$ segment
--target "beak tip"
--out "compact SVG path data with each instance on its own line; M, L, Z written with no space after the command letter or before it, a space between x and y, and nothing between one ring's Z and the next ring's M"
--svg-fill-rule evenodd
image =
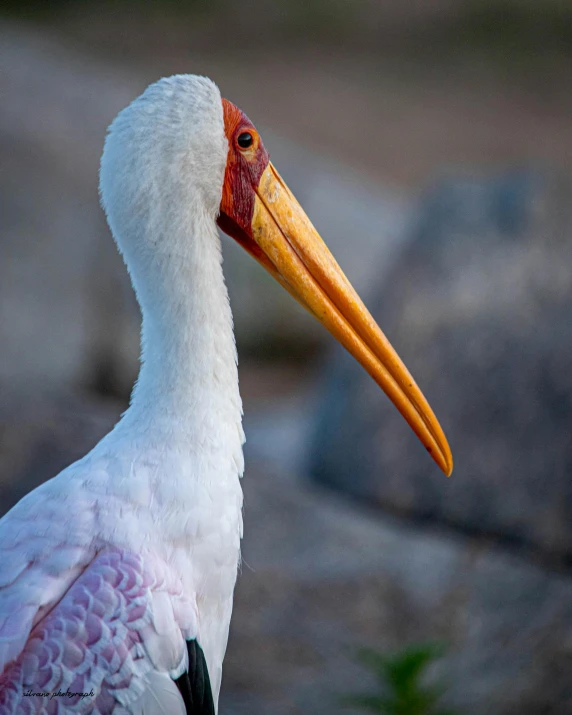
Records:
M431 447L427 446L426 447L427 450L439 467L446 477L450 477L453 471L453 467L454 467L452 455L449 449L437 453L436 455Z
M445 459L444 464L441 468L447 478L449 478L452 474L454 465L452 456L449 452L449 454L445 455Z

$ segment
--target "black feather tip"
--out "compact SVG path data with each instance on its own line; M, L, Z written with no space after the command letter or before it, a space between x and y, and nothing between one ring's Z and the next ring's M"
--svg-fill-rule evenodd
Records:
M175 680L177 686L185 704L187 715L215 715L215 708L206 661L202 649L196 640L187 641L188 659L189 663L188 670Z

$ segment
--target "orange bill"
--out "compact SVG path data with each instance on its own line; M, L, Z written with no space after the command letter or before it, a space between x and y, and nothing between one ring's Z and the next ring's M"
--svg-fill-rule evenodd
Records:
M421 391L405 366L351 285L325 244L296 200L270 162L262 173L255 195L251 224L251 236L258 250L252 253L260 262L305 308L311 312L366 370L387 395L406 420L443 472L449 477L453 468L452 454L442 428Z

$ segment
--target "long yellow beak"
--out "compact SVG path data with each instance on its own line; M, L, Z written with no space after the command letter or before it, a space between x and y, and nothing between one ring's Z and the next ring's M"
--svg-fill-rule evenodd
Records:
M428 403L407 369L353 288L323 241L298 203L270 162L262 174L256 194L252 222L252 238L265 255L258 258L262 264L301 304L319 320L340 343L351 353L389 397L444 473L449 477L453 468L452 453L442 429Z

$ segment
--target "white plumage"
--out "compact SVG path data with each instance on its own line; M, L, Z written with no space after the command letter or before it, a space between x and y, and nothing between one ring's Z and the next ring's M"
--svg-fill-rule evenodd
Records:
M111 550L119 555L141 557L141 570L159 568L170 587L146 593L140 646L146 655L132 664L132 681L118 700L130 712L139 712L141 693L154 681L149 672L179 675L186 667L185 639L198 638L206 656L215 702L218 696L232 606L242 528L242 495L239 479L243 472L241 407L231 312L221 266L221 247L216 225L228 148L224 130L220 92L209 79L181 75L155 84L119 115L110 128L101 165L101 197L111 228L128 266L142 311L142 366L129 408L115 428L88 455L21 500L0 522L0 671L21 654L31 630L54 605L67 619L72 605L60 601L81 573L88 574L98 554ZM85 677L81 688L101 690L104 670ZM21 695L28 682L21 683L19 708L40 705L41 699ZM40 685L51 690L70 687L74 671L65 680ZM11 703L0 704L0 713L21 712ZM113 616L120 623L125 618L121 610ZM61 657L54 657L53 670L57 670ZM82 703L93 705L97 701L86 697ZM28 672L28 677L37 682L37 673Z
M111 230L128 267L142 312L142 364L130 406L114 429L89 454L24 498L0 521L0 715L33 712L117 713L154 715L160 713L214 714L220 689L242 533L242 413L231 312L222 271L217 221L351 351L396 404L442 469L450 474L452 461L448 444L424 397L272 165L254 126L240 110L222 98L210 79L178 75L152 85L115 119L109 130L101 165L101 197Z

